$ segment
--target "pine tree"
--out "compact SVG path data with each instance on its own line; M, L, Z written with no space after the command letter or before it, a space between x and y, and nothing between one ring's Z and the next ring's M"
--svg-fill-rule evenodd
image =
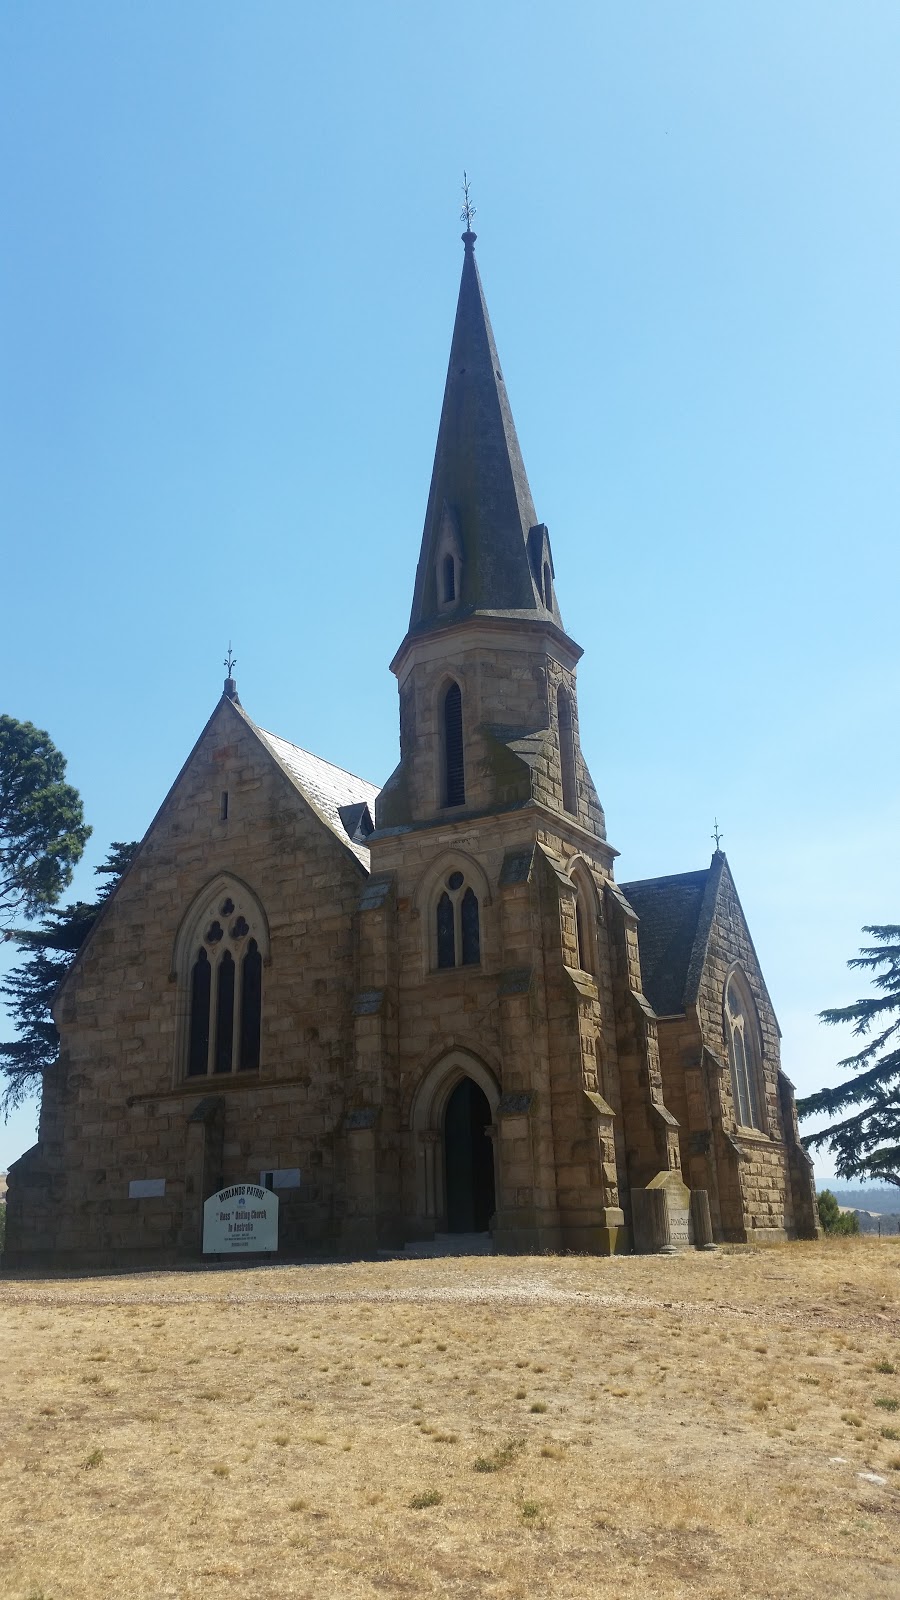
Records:
M17 916L34 917L55 904L69 883L92 830L84 823L82 803L77 791L65 781L66 761L44 731L5 714L0 716L0 923L7 925Z
M38 928L8 933L26 959L8 975L0 990L17 1027L18 1037L0 1045L0 1071L6 1080L0 1104L5 1116L37 1087L43 1071L55 1061L60 1039L50 1011L53 994L104 905L134 857L138 843L114 842L104 862L94 870L97 877L105 880L95 903L77 902L48 913Z
M823 1011L819 1019L830 1025L852 1023L854 1036L868 1039L862 1050L838 1062L858 1075L833 1088L826 1088L796 1103L800 1118L822 1115L839 1118L802 1141L807 1147L818 1148L824 1145L834 1153L837 1176L844 1178L864 1177L900 1186L900 925L879 925L862 929L877 941L847 963L851 968L870 971L876 993L845 1007Z

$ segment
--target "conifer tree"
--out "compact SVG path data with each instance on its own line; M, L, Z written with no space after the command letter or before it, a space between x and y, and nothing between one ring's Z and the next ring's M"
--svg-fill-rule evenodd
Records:
M53 906L69 883L92 830L84 823L82 803L77 791L65 781L66 761L46 732L3 713L0 717L0 923L7 925L15 916L33 917Z
M820 1012L820 1020L830 1025L853 1023L853 1034L867 1041L862 1049L837 1063L842 1068L850 1068L856 1076L835 1087L823 1089L797 1102L800 1119L822 1114L836 1119L820 1130L803 1138L806 1147L826 1147L834 1153L837 1176L844 1178L867 1178L900 1186L900 925L871 925L863 928L877 943L860 949L860 954L848 962L849 967L870 972L876 993L845 1007Z
M54 991L137 850L137 843L114 842L104 862L95 869L95 876L105 880L94 903L77 902L49 912L37 928L16 930L8 935L26 959L7 976L0 989L19 1035L16 1039L0 1044L0 1072L6 1080L0 1103L0 1108L6 1115L38 1086L43 1071L56 1060L59 1037L50 1009Z

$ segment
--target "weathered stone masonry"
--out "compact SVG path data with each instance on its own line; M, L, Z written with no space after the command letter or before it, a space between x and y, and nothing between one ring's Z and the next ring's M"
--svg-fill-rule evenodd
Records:
M807 1237L817 1226L809 1163L799 1144L791 1086L780 1069L778 1026L724 855L702 872L617 886L602 806L581 752L576 674L581 651L562 626L549 533L534 511L475 260L469 232L409 628L393 663L400 699L400 762L381 791L259 728L241 707L233 679L58 994L59 1060L46 1077L38 1143L10 1172L7 1259L11 1264L173 1260L200 1252L203 1200L221 1186L278 1174L281 1251L367 1251L429 1237L448 1227L490 1229L497 1249L611 1252L651 1238L631 1230L640 1213L684 1232L688 1188L717 1239ZM247 975L261 964L261 999Z

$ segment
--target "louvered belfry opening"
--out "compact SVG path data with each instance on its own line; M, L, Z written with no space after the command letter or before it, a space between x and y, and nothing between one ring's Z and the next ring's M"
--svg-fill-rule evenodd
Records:
M443 575L443 590L442 599L445 604L455 601L456 597L456 586L455 563L451 553L444 556L442 565Z
M574 732L572 712L569 696L564 688L560 687L557 692L557 713L560 753L563 808L571 814L577 814L577 793Z
M444 755L444 805L449 806L459 806L465 804L465 784L461 691L458 683L452 683L446 692L443 709Z

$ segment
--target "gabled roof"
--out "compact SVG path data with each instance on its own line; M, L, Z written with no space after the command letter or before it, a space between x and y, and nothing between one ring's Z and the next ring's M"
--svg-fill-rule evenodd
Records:
M562 625L554 596L547 606L529 555L528 537L537 520L474 253L475 233L464 233L465 255L409 628L410 635L456 622L469 615L528 616ZM436 562L444 538L460 555L459 597L450 611L438 600Z
M378 787L253 724L256 731L303 795L337 836L354 854L363 866L368 869L370 852L359 840L363 808L368 807L370 818L374 815L375 800L379 791ZM341 816L342 809L348 812L346 819Z
M643 988L657 1016L681 1014L697 997L725 856L716 851L709 868L698 871L618 885L639 919L638 937Z

